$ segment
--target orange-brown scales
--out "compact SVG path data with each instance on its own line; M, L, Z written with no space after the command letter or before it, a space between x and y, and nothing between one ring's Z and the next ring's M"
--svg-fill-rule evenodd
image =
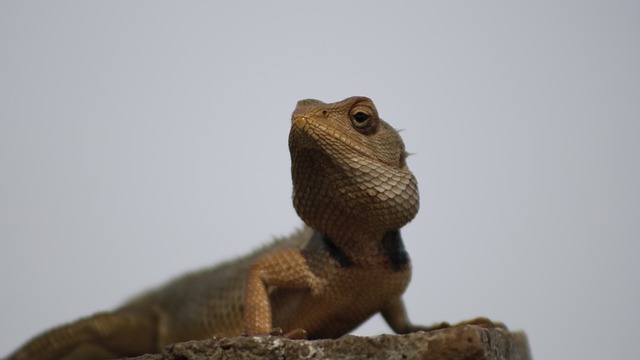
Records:
M299 101L292 115L289 145L292 162L293 194L294 207L306 226L288 238L278 240L245 257L181 277L160 288L145 293L112 312L97 314L48 331L36 337L13 354L9 359L98 359L158 352L167 344L186 340L203 339L216 335L227 336L266 334L279 329L286 337L335 338L347 333L376 313L381 313L395 333L403 333L431 328L414 326L409 322L401 297L411 278L410 262L400 236L400 228L413 219L420 207L416 179L407 167L404 144L397 131L381 119L373 102L365 97L352 97L342 101L328 104L311 99Z

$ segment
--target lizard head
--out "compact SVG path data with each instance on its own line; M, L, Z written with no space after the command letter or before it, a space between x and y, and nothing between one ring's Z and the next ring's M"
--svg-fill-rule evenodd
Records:
M397 230L413 219L419 209L419 198L416 179L406 165L406 153L404 144L397 131L379 117L374 103L366 97L351 97L339 102L327 104L314 99L300 100L293 112L289 143L292 162L293 196L294 206L299 216L311 227L333 238L348 239L359 236L378 237L391 230Z

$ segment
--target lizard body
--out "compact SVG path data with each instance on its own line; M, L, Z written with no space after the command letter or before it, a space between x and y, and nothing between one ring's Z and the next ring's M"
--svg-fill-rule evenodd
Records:
M400 236L400 228L413 219L419 208L418 184L407 166L404 145L396 130L379 118L373 101L364 97L352 97L339 102L327 104L311 99L299 101L293 113L289 142L292 163L293 197L294 208L307 225L288 238L277 240L247 256L178 278L162 287L143 294L111 312L99 313L50 330L34 338L13 354L8 359L99 359L111 356L128 356L158 352L167 344L219 335L228 336L267 334L279 329L289 337L336 338L347 333L376 313L381 313L394 331L400 333L430 329L411 325L408 319L401 297L411 278L410 262Z

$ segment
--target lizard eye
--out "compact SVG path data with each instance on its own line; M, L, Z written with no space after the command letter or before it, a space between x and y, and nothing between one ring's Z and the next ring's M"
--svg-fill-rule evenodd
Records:
M365 112L356 112L358 113L354 114L354 120L358 123L364 123L369 117L369 115L364 113Z
M370 115L364 112L360 111L356 112L352 115L352 122L354 126L361 129L366 127L370 125L371 121L370 120Z
M361 133L366 135L370 135L376 133L378 126L378 116L375 107L371 104L365 102L361 102L354 105L349 111L349 117L352 127L357 131Z

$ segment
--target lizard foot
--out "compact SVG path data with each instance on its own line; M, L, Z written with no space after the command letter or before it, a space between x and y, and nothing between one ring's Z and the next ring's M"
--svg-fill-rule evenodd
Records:
M289 339L296 340L300 340L307 339L307 334L306 330L299 328L294 329L285 334L282 328L276 327L278 328L273 328L271 332L268 333L268 335L275 336L281 336Z
M440 322L442 323L437 323L433 325L429 326L420 326L414 325L410 326L407 332L413 332L422 331L427 332L447 328L452 326L447 322Z
M474 319L461 322L454 325L455 326L469 325L473 325L482 327L487 328L501 328L507 330L507 328L503 323L499 322L495 322L485 317L479 317Z
M296 328L285 334L284 337L294 340L303 340L307 339L307 334L306 330L300 328Z

